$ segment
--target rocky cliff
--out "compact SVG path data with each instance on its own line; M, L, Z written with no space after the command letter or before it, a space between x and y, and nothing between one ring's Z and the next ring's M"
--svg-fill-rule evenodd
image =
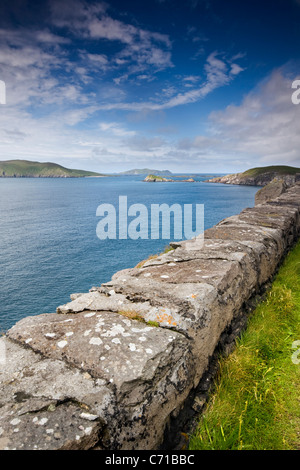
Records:
M217 347L224 337L234 339L238 330L235 326L245 321L245 305L262 290L300 234L300 185L295 185L271 201L243 211L238 215L225 219L206 232L202 248L187 242L173 243L172 250L137 267L116 273L110 281L85 293L72 294L70 303L57 307L58 312L25 318L12 327L0 341L0 449L101 449L120 450L159 449L166 435L172 432L172 424L178 420L194 392L207 390L206 375Z
M298 168L283 166L272 166L274 167L255 168L242 173L231 174L224 176L213 178L205 182L241 185L264 186L268 184L275 179L283 181L288 187L294 184L298 181L300 181L300 169Z

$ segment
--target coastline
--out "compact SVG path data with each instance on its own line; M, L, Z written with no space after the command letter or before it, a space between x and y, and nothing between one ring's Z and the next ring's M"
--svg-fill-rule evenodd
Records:
M239 215L228 218L206 231L203 249L195 251L187 250L187 241L171 245L173 250L147 262L140 268L126 269L115 274L110 281L85 293L74 294L68 304L58 307L57 313L27 317L14 325L0 341L6 347L7 363L0 372L11 385L0 391L4 401L3 413L0 422L7 448L74 449L158 449L163 443L165 429L178 418L181 424L183 418L180 411L204 377L219 341L232 336L232 321L243 324L245 317L243 306L259 293L270 280L290 248L300 236L300 185L295 185L276 199L243 211ZM45 428L32 422L33 409L36 420L46 422L48 430L57 423L57 438L44 440ZM14 397L21 387L27 397L17 405ZM13 432L11 421L18 422L18 433ZM17 380L9 381L15 370L19 370ZM30 373L30 381L26 379L25 369ZM129 316L129 312L136 312L136 319ZM84 412L78 403L84 404ZM47 371L41 376L39 370ZM72 401L69 395L72 386Z

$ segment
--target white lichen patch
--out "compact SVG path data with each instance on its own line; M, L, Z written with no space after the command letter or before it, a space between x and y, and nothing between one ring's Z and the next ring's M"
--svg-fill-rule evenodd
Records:
M86 330L83 335L84 335L84 337L88 336L91 332L93 330Z
M86 419L90 421L93 421L97 419L98 417L99 416L88 413L84 413L84 412L80 414L80 417L84 419Z
M68 342L64 340L59 342L58 341L57 346L62 349L63 348L68 344Z
M19 418L16 418L14 419L9 423L14 426L18 425L21 421Z
M96 327L100 327L105 325L105 321L104 320L101 316L102 315L97 315L97 318L101 318L97 321Z
M89 342L89 344L94 345L100 345L104 342L100 339L102 338L96 337L92 337Z
M43 418L38 422L38 426L39 425L43 426L44 425L48 422L48 418Z
M132 330L133 333L143 333L147 331L151 331L152 329L152 327L140 328L133 327Z
M126 333L124 328L122 325L118 324L119 325L113 325L113 327L101 336L106 337L113 337L118 335L129 336L129 333Z
M46 333L44 336L51 338L53 338L57 335L54 333Z
M32 340L32 338L28 338L25 342L27 344L31 342Z
M67 332L66 335L68 337L72 336L74 333L75 332Z
M135 344L134 343L130 343L129 346L130 351L136 351L136 349L137 349Z
M147 354L153 354L153 352L151 348L147 348L146 351Z
M92 312L84 315L85 318L89 318L95 316L95 312Z
M48 418L41 418L39 421L38 417L34 417L36 418L33 418L32 422L42 426L43 425L44 425L48 422Z
M116 338L114 338L113 340L112 338L112 343L117 344L121 344L121 343L120 339Z
M167 275L161 275L160 277L166 279L170 277Z

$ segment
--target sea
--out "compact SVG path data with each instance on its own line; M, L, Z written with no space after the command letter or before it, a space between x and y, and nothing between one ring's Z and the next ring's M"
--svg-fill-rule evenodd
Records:
M110 280L113 274L120 270L133 267L149 256L162 252L172 239L172 229L169 239L151 239L151 233L148 239L99 239L96 232L101 217L96 216L98 205L109 204L116 208L116 216L118 218L119 196L127 196L128 207L134 204L142 204L150 210L152 204L179 204L204 205L204 229L210 228L224 218L237 214L246 207L253 207L257 187L214 184L203 182L210 177L220 175L186 175L195 179L195 183L186 183L182 181L149 183L143 181L145 176L112 176L101 178L0 178L0 332L4 332L22 318L43 313L54 313L58 306L70 301L70 294L75 293L88 292L91 287L100 285Z

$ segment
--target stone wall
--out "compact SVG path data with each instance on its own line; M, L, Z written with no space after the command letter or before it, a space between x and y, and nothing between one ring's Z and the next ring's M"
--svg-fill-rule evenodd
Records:
M300 236L300 185L295 185L276 199L243 211L239 215L227 218L206 232L202 250L193 251L185 249L187 242L173 244L173 250L132 269L127 269L115 274L111 281L86 293L72 295L70 303L59 307L55 313L24 318L13 327L0 340L0 346L6 357L0 364L0 449L100 449L121 450L158 449L163 440L165 431L176 418L203 377L222 335L243 313L243 307L273 276L287 252Z

